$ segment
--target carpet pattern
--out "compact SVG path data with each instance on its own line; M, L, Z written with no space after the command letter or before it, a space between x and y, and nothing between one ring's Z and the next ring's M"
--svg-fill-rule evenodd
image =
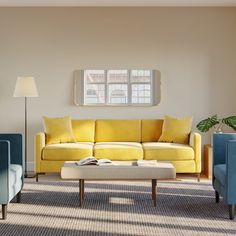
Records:
M32 179L26 179L22 196L22 202L19 204L15 203L15 198L8 207L8 218L6 221L0 220L0 235L10 236L17 235L29 235L33 236L42 235L88 235L95 236L106 235L104 236L127 235L147 236L156 235L202 235L206 236L211 235L236 235L236 220L232 221L228 219L228 207L222 203L216 204L214 198L214 193L210 182L182 181L169 181L158 182L157 208L153 207L153 203L151 199L151 183L145 182L89 182L85 183L85 196L83 208L79 208L79 186L78 182L72 181L49 181L44 179L37 183Z

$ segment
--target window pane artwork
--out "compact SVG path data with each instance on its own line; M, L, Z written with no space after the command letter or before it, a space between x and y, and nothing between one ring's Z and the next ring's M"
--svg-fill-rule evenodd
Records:
M132 87L132 103L140 103L142 104L149 103L147 104L151 103L151 88L150 84L133 84Z
M119 105L123 106L142 105L152 105L153 101L153 70L137 70L139 69L131 70L120 69L118 70L83 70L83 105Z
M128 70L108 70L107 76L108 78L108 83L127 83L128 81Z
M85 82L86 84L93 83L104 83L105 81L105 71L103 70L85 70L84 72L84 76Z
M105 103L105 85L103 84L97 84L93 83L95 84L87 84L85 92L85 103L88 104L101 104Z
M109 102L107 103L112 104L124 104L128 103L128 85L126 84L109 84L109 89L108 87L109 95L108 93Z

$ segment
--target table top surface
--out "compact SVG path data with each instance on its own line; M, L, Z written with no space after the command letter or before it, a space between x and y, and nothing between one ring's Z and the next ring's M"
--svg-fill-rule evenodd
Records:
M168 162L160 162L158 161L154 164L156 165L145 165L139 166L136 164L135 163L131 164L122 164L122 162L114 162L113 164L105 165L97 166L99 165L86 165L80 166L76 164L76 162L71 161L67 161L63 164L65 165L61 168L82 169L110 169L108 170L115 169L125 169L123 170L132 169L140 169L138 170L144 169L146 170L147 168L156 169L175 169L172 163Z
M135 180L140 179L138 180L155 179L174 179L176 176L176 171L174 166L169 162L156 162L154 166L139 166L132 164L127 165L127 163L122 166L120 161L118 165L104 165L100 166L94 165L89 165L79 166L74 162L65 162L63 167L61 169L61 179L75 179L98 180L103 180L105 179L110 180L114 179L115 180Z

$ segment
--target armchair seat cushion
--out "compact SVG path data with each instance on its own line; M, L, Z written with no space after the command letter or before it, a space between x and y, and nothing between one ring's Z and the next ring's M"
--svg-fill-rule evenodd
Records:
M171 143L153 142L146 142L148 143L143 143L144 155L144 159L147 160L152 160L167 161L171 160L172 161L194 160L194 151L192 147L188 145L182 144Z
M214 176L218 181L219 182L224 186L226 185L226 164L217 164L219 165L215 165L214 168Z
M99 159L103 158L107 158L111 160L118 161L127 161L138 160L143 158L143 151L142 146L140 143L132 142L97 142L94 147L94 156Z
M14 164L10 164L9 179L10 179L9 183L10 181L10 186L14 184L14 183L22 178L23 173L23 169L21 165Z
M23 169L21 165L13 164L11 164L9 170L9 201L21 190L23 182L22 181Z
M93 145L95 144L88 142L79 142L77 143L68 143L52 144L45 146L43 150L42 157L43 160L64 161L74 161L79 160L86 157L94 155L93 154Z

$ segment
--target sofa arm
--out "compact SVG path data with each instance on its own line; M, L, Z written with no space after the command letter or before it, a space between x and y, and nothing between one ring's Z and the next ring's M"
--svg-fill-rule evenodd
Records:
M235 173L236 165L236 140L231 140L227 142L226 161L226 167L227 167L226 171L227 181L226 179L227 185L226 183L227 189L226 188L227 193L227 197L226 195L228 205L229 204L235 204L236 202L236 190L235 186L236 180L236 171Z
M0 187L1 191L0 198L0 204L6 204L8 203L9 193L8 195L9 190L8 188L9 176L10 158L10 142L5 140L0 140Z
M24 166L23 150L22 135L23 134L17 133L8 133L4 134L0 134L0 140L5 140L10 142L10 163L13 164L17 164L23 166Z
M40 164L42 156L42 151L46 144L46 138L45 133L41 132L39 133L37 133L35 137L35 171L36 173L40 173Z
M201 136L200 134L195 132L191 132L190 135L189 144L194 150L194 156L196 164L196 173L201 173Z

